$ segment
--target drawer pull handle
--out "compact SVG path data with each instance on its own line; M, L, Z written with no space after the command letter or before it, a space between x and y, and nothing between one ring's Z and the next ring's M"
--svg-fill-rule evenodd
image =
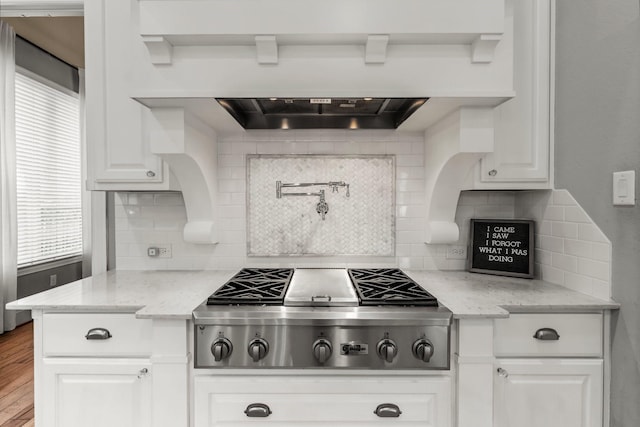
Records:
M402 412L398 406L394 404L390 403L384 403L377 406L376 410L373 412L379 417L391 417L398 418Z
M267 404L260 403L255 403L248 405L244 412L247 417L268 417L272 412Z
M104 340L108 339L112 337L110 331L104 328L93 328L89 330L85 336L86 340Z
M533 336L535 339L542 340L559 340L560 337L556 330L551 328L542 328L537 330Z

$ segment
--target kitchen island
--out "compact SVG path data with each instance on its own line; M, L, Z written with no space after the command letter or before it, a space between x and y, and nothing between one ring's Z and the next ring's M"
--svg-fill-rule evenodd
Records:
M228 271L111 271L10 303L8 309L33 311L34 333L36 421L39 427L87 425L85 420L92 419L92 425L171 426L194 426L194 377L203 374L193 369L192 351L193 343L192 311L236 272ZM526 404L527 398L556 399L562 393L562 412L555 415L557 425L570 424L578 416L580 426L602 426L607 400L608 327L610 310L619 306L613 301L594 298L546 282L458 272L406 271L408 275L434 295L453 315L451 371L441 374L453 383L452 416L446 417L448 425L471 426L525 425L546 412ZM518 415L517 421L510 419L515 409L531 416ZM540 334L539 339L530 338L534 334ZM103 414L97 421L95 413Z

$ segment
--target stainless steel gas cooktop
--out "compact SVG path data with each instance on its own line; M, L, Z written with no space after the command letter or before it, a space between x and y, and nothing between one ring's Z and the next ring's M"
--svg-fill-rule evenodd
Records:
M333 368L356 369L448 369L451 311L440 306L433 296L399 269L304 269L270 268L264 269L244 268L214 293L193 313L195 328L195 368Z
M305 269L271 268L244 268L207 299L207 305L246 304L261 304L293 306L300 305L325 305L329 306L350 305L376 305L439 306L436 299L399 269L388 268L366 269Z

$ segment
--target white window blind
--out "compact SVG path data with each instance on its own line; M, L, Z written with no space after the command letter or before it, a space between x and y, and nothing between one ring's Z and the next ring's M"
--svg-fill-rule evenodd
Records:
M81 173L79 109L79 99L75 93L56 89L21 73L16 73L16 150L18 238L18 268L80 255L82 251Z

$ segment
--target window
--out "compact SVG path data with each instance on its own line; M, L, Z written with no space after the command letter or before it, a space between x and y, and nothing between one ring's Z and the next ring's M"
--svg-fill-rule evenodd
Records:
M77 94L40 78L33 78L25 71L18 70L16 74L16 158L17 192L18 254L18 267L25 267L75 256L82 255L81 157L79 99Z

